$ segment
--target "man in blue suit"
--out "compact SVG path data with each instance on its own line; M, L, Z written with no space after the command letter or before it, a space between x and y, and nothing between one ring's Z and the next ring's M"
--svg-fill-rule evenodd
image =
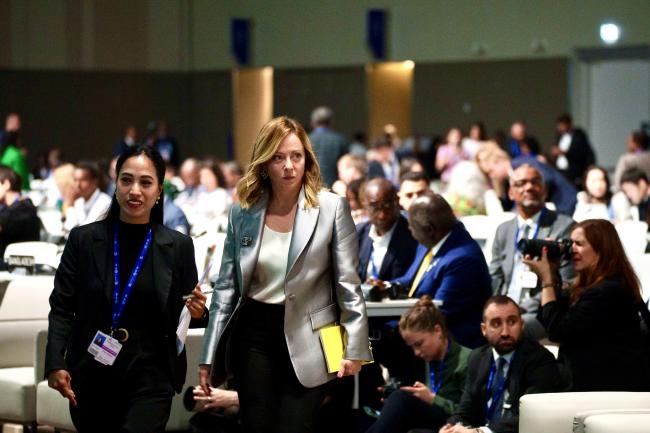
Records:
M419 243L413 263L403 276L382 284L385 289L397 285L397 291L404 291L410 297L430 296L434 299L442 302L440 309L445 316L450 333L457 342L467 347L475 348L485 343L480 331L482 308L485 302L491 295L491 280L486 262L480 247L454 215L450 206L440 195L429 192L413 201L409 211L409 227L413 236Z

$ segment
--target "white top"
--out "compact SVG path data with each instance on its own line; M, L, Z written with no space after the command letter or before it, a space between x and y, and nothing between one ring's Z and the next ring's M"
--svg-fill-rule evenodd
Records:
M87 202L81 197L76 199L73 207L68 208L65 213L64 230L68 232L74 227L83 225L97 221L105 216L111 204L111 197L97 188Z
M292 232L278 232L271 229L265 225L262 236L260 250L249 292L249 297L261 302L272 304L284 304L285 298L285 282L287 269L289 249L292 235Z
M378 274L380 270L395 228L397 224L397 220L387 232L380 236L377 233L375 225L371 225L368 235L373 242L373 248L369 262L366 275L378 278L373 275L373 262Z

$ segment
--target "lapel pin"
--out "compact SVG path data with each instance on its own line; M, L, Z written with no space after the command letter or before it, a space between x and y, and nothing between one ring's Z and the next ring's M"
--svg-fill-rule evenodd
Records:
M252 238L249 236L243 236L241 240L241 245L244 246L250 246L252 242Z

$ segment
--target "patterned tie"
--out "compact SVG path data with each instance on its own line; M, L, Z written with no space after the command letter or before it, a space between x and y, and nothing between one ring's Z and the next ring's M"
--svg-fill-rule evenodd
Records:
M500 385L504 379L504 371L508 361L503 357L499 357L497 360L497 365L496 372L490 391L490 395L492 399L496 396L497 400L492 400L490 407L494 407L494 409L489 420L489 425L493 426L500 420L503 405L503 401L505 390L499 395L494 395L498 392Z
M422 278L425 273L431 262L433 257L433 252L431 248L428 253L424 257L419 268L417 273L414 279L409 292L408 297L411 298L415 292Z

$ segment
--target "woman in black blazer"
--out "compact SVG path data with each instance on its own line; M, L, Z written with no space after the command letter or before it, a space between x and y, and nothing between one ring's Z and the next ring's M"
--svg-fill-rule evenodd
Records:
M639 282L628 260L615 228L608 220L592 219L580 222L572 230L572 258L576 279L567 292L562 293L558 290L562 285L557 270L558 262L549 262L545 250L540 261L527 257L524 261L540 278L542 288L541 307L538 317L547 330L551 340L560 343L559 359L568 367L572 382L571 391L633 391L648 390L647 363L643 356L640 332L639 308L642 303Z
M118 174L116 192L106 219L76 228L71 232L56 273L50 304L48 339L46 351L45 370L49 385L70 400L70 410L73 422L79 432L163 432L168 418L174 391L180 392L185 378L186 361L184 349L177 347L176 330L183 305L187 305L194 327L207 324L206 299L198 287L192 239L162 225L163 215L162 185L165 167L160 154L150 148L136 147L126 151L117 161L116 170ZM183 302L183 296L192 292L193 298Z

